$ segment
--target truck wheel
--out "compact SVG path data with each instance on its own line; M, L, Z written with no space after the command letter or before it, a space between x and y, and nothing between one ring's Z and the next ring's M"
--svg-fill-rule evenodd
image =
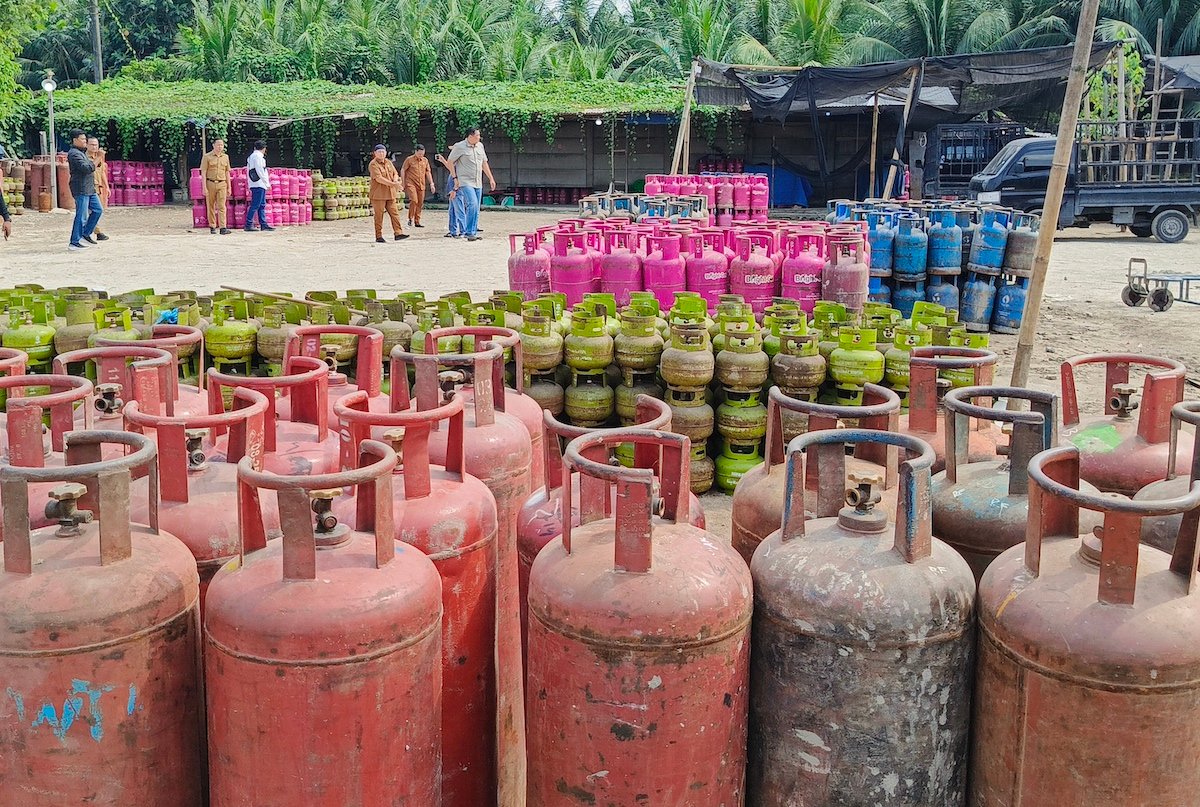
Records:
M1189 229L1188 218L1182 212L1175 210L1167 210L1159 213L1152 222L1152 228L1155 238L1164 243L1177 243L1181 241L1187 236Z
M1137 225L1129 225L1129 229L1132 234L1139 238L1148 238L1153 234L1151 225L1145 224L1139 224Z
M1150 291L1148 306L1153 312L1164 312L1170 308L1174 301L1174 297L1169 288L1163 287L1158 287Z

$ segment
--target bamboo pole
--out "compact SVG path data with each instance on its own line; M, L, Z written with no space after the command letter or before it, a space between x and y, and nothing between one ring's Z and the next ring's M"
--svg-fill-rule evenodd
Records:
M685 97L673 157L670 174L674 175L680 173L680 160L684 158L685 138L690 138L690 119L691 109L694 92L697 63L694 59L690 69L685 91Z
M221 285L220 288L224 290L228 290L285 302L298 303L311 307L333 307L328 303L300 298L274 293L257 291L249 289L236 287L229 285ZM368 316L367 312L351 308L346 308L351 313L360 316Z
M904 104L900 123L901 131L907 134L907 121L914 98L919 72L919 67L910 68L911 76L908 93ZM897 171L896 163L900 157L900 149L897 145L893 150L892 158L882 196L885 201L890 199Z
M1078 117L1085 86L1100 0L1082 0L1071 68L1066 86L1055 151L1049 176L1047 190L1033 264L1033 274L1023 314L1010 384L1016 388L1027 385L1032 351L1040 316L1040 309L1065 186L1076 136ZM1009 400L1009 409L1016 408L1018 401Z
M1154 72L1151 117L1151 121L1157 123L1161 105L1161 81L1162 73L1161 69L1163 26L1163 21L1160 17L1157 24L1157 28L1155 52L1155 67Z
M868 196L873 198L876 194L877 156L878 144L879 104L879 93L875 92L873 102L873 111L871 137L871 147L869 169L869 189Z

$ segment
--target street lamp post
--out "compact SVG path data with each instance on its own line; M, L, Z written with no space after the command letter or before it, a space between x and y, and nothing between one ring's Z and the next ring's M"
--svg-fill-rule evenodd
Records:
M57 171L56 155L57 151L57 145L55 129L53 94L57 86L53 76L53 71L47 71L47 76L42 82L42 87L48 97L48 115L49 137L51 201L51 212L58 204Z

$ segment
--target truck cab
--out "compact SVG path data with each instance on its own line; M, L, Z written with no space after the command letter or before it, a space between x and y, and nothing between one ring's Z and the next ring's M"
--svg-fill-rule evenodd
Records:
M969 197L983 203L997 204L1024 212L1041 212L1044 206L1050 170L1057 140L1052 137L1027 137L1012 141L1003 147L983 170L973 177L969 185ZM1067 227L1076 224L1073 200L1075 193L1075 154L1073 153L1059 218L1059 227Z

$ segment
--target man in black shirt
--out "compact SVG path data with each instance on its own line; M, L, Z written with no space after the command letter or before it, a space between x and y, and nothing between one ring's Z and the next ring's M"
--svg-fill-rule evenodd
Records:
M2 230L4 240L8 240L11 234L11 226L12 219L2 192L0 192L0 221L3 221L0 225L0 230Z
M87 244L94 245L98 242L93 238L93 233L100 218L102 209L95 183L95 165L87 155L87 134L80 129L71 129L70 134L72 146L68 154L68 161L70 173L70 189L75 201L75 215L69 247L72 251L83 249Z

